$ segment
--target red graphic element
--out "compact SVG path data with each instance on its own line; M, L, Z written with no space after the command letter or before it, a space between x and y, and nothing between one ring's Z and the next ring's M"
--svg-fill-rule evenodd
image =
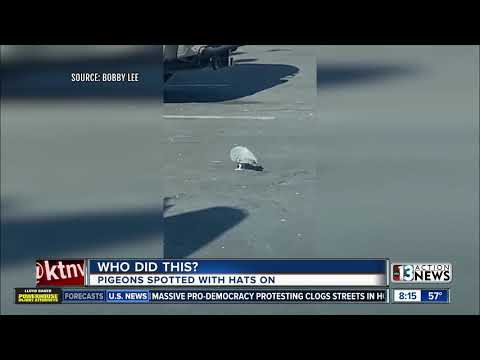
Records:
M48 286L84 286L85 262L82 258L82 260L37 260L36 265L36 283L37 287Z
M400 269L401 265L394 265L393 268L393 280L396 281L401 281L400 274Z

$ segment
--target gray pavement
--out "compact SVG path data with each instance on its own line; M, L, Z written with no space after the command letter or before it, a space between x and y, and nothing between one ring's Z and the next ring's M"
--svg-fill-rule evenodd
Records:
M179 73L165 86L164 105L150 101L47 103L2 102L2 313L51 313L262 314L445 313L466 314L478 311L478 145L478 47L278 46L245 46L238 51L236 68L214 72L210 70ZM33 259L41 255L79 257L254 257L258 258L335 257L389 257L393 260L453 262L454 266L453 303L442 307L399 305L120 305L13 306L13 287L33 286ZM252 150L265 168L265 172L236 172L228 156L231 148L240 144Z

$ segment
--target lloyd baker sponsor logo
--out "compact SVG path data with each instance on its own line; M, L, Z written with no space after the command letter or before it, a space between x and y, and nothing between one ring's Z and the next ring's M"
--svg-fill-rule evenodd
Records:
M36 265L36 283L37 287L48 286L84 286L84 260L37 260Z
M399 283L448 283L452 281L452 264L448 263L393 263L391 272L392 276L392 282Z

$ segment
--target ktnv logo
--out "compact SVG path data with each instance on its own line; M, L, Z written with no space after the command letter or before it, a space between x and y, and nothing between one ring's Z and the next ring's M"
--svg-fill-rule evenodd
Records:
M392 282L399 282L406 283L410 282L415 283L449 283L452 279L452 265L449 263L394 263L392 266Z
M84 260L37 260L36 265L36 284L38 287L43 286L84 286Z

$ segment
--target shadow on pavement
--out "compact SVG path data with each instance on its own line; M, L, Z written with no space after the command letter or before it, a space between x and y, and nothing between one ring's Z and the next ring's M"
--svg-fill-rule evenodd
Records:
M163 212L163 207L144 209L131 209L107 212L88 212L69 215L24 217L20 217L12 219L2 217L1 230L2 252L2 263L7 266L22 261L33 261L38 258L75 257L77 253L82 257L91 249L92 256L96 256L96 251L99 249L124 245L135 247L138 241L152 240L152 236L157 236L160 240L164 237ZM163 254L147 254L153 257L161 257ZM143 255L132 252L132 256Z
M164 253L165 258L182 258L186 257L218 237L244 220L249 214L244 210L227 207L213 207L209 208L171 216L165 218L166 234Z
M69 215L24 217L11 218L7 216L2 217L1 230L2 264L6 266L25 261L32 262L39 258L86 257L98 257L98 250L126 246L131 250L129 257L150 257L159 258L163 256L181 258L187 256L213 240L242 221L247 215L245 211L228 207L214 207L163 218L164 207L157 208L134 209L106 212L89 212ZM135 253L135 248L146 241L163 241L164 254L147 253Z
M375 64L317 64L317 89L322 90L336 87L356 85L365 85L383 82L396 78L413 75L418 72L418 68L413 66L407 65Z
M258 61L258 58L242 58L244 59L235 60L235 64L248 63L250 63Z
M221 102L234 100L255 94L261 91L269 89L284 83L288 81L288 77L292 77L299 72L299 68L291 65L275 64L240 64L232 68L217 70L206 69L197 71L188 71L176 74L165 86L164 99L164 103L192 103Z

